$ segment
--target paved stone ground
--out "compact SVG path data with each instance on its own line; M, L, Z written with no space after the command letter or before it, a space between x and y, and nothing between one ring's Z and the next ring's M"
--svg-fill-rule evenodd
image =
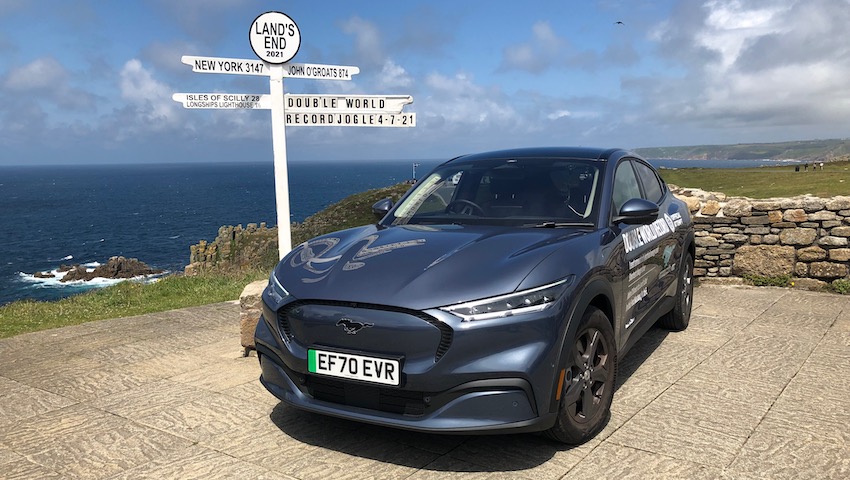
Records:
M689 330L673 334L654 328L624 359L609 426L596 438L579 448L564 447L534 435L492 436L437 436L373 427L300 412L279 404L258 382L257 357L241 358L237 304L226 303L52 330L0 340L0 478L180 478L266 478L270 479L383 478L525 478L534 480L584 478L726 478L731 479L850 478L850 298L795 290L707 285L696 288L694 313Z

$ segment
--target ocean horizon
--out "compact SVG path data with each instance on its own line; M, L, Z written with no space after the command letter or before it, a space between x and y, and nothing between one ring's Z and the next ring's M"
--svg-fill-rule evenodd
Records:
M0 166L0 229L7 234L4 248L0 250L0 305L21 299L55 300L84 291L116 283L112 280L98 279L87 282L62 283L56 278L36 278L38 272L56 272L60 265L82 264L92 268L114 256L136 258L152 267L180 273L189 261L189 247L203 240L212 241L221 226L264 222L269 226L276 225L274 177L273 163L260 163L199 163L165 164ZM413 177L413 163L419 179L443 160L388 160L384 161L348 161L292 162L288 163L291 221L298 222L355 193L408 181ZM660 168L736 168L790 163L770 160L737 160L703 161L664 159L649 161Z

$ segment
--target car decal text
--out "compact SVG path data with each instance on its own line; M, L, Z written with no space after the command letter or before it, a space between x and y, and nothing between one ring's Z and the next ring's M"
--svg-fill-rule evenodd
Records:
M626 253L629 253L639 248L671 233L675 228L675 219L666 213L664 216L647 225L640 225L630 231L624 232L623 237ZM679 216L679 221L681 224L681 219Z

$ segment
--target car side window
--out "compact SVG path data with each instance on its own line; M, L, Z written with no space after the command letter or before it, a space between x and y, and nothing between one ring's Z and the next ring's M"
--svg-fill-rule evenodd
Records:
M614 216L618 214L623 204L628 200L634 198L642 198L637 178L631 161L625 160L620 163L617 167L614 178L613 205Z
M659 203L664 194L664 191L658 177L652 169L644 163L638 162L632 162L643 185L646 199L655 203Z

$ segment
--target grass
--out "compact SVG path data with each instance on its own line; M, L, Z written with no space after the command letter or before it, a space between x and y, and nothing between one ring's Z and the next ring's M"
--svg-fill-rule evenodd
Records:
M708 191L721 192L731 196L744 196L752 198L789 197L806 194L827 198L840 195L847 195L850 190L850 161L825 163L823 170L814 171L811 165L807 171L794 172L794 166L768 167L741 169L662 169L660 173L666 182L682 187L699 188Z
M268 276L268 272L255 272L250 274L235 276L226 275L184 276L169 276L149 285L135 282L123 282L111 287L100 289L52 302L32 301L17 301L0 307L0 339L23 333L111 318L130 316L238 299L243 287L252 281Z
M846 279L836 279L829 285L828 290L840 294L845 295L850 294L850 280Z
M789 275L783 275L772 277L768 277L750 274L744 274L743 279L748 283L755 286L765 286L788 287L792 282L792 277Z

